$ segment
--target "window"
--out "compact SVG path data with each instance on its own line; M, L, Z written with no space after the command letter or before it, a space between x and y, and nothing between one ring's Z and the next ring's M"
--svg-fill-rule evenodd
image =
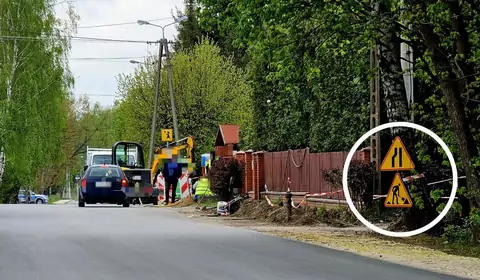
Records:
M116 147L115 151L116 163L114 164L124 167L128 166L132 166L132 167L137 165L137 159L139 154L137 146L133 144L121 144Z
M111 164L111 156L109 155L94 155L93 158L93 165L102 164Z
M95 167L90 170L89 177L98 177L115 178L119 178L121 177L118 168L109 168L99 167Z

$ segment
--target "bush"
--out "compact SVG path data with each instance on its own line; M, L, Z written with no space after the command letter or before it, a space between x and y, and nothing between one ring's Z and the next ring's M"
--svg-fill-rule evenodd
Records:
M209 173L211 186L211 191L218 195L221 199L227 201L231 199L232 193L232 188L236 188L240 189L243 188L245 167L244 163L232 157L221 158L213 162L212 167Z
M352 160L350 166L349 165L348 179L350 195L353 201L358 203L359 202L367 206L371 206L373 202L373 180L375 173L374 165L370 162L361 161L357 160ZM332 169L328 170L324 170L324 176L325 180L332 184L332 187L338 189L343 188L342 183L342 176L343 170L337 169Z
M442 235L443 240L449 243L466 244L472 243L472 239L473 235L470 227L468 223L466 222L460 225L448 225L444 228L444 232Z

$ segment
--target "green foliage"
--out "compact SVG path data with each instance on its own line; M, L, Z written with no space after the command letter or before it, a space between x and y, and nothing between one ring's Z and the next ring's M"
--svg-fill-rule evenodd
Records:
M196 14L196 0L185 0L184 3L186 8L185 12L177 11L177 19L183 16L187 16L187 20L179 23L178 30L178 36L175 41L174 46L175 51L182 51L189 50L193 49L195 45L201 41L203 35Z
M466 244L471 243L472 239L472 233L471 229L468 224L469 223L465 223L462 225L448 225L444 228L444 232L442 235L443 240L449 243L455 243Z
M194 136L196 147L196 158L199 159L201 154L212 151L219 124L238 124L241 128L241 137L243 148L248 148L251 141L252 114L251 87L245 80L243 72L234 65L231 59L221 56L219 47L207 40L203 40L192 49L176 52L171 62L173 75L172 79L180 133L184 138L187 134ZM133 75L122 75L119 79L119 93L121 97L114 109L116 113L115 132L117 138L140 142L145 148L146 155L149 142L154 100L156 68L151 59L137 69ZM173 128L166 70L163 66L157 120L157 132L162 128ZM156 146L162 145L158 136Z
M375 175L375 170L373 164L370 162L361 161L353 159L349 167L348 176L348 180L351 199L355 202L364 204L367 206L372 206L373 198L372 190L373 188L373 181L372 179ZM329 170L324 170L324 179L338 189L342 188L342 170L338 169L333 169Z
M255 121L254 126L254 149L281 150L309 147L313 150L322 151L335 151L348 149L367 127L368 87L368 56L365 48L359 47L356 52L322 48L327 34L318 32L323 21L321 4L273 0L264 2L260 5L247 0L235 1L220 1L200 0L199 22L206 34L218 42L223 51L232 55L239 66L244 66L252 83L255 106L253 113ZM346 42L342 44L357 47L356 43Z
M3 39L0 49L1 64L0 73L0 158L5 158L6 163L0 162L0 181L2 193L12 195L12 190L21 186L37 184L37 176L40 169L47 168L51 169L56 167L65 160L62 145L66 125L67 113L64 108L68 100L73 79L69 70L68 64L65 59L70 47L69 36L64 36L53 39L37 40ZM76 17L70 10L69 22L62 22L56 19L54 10L48 0L40 0L27 4L17 1L0 1L0 10L2 14L0 18L0 35L5 36L28 36L32 37L41 36L50 37L60 34L60 29L64 29L62 36L71 34L71 26L75 25ZM8 199L5 195L2 199L5 203ZM57 176L51 179L58 181ZM46 186L36 186L41 188Z
M212 167L209 173L211 190L216 194L223 198L226 201L230 200L230 192L232 188L242 189L244 185L245 163L236 159L232 157L224 157L213 162Z

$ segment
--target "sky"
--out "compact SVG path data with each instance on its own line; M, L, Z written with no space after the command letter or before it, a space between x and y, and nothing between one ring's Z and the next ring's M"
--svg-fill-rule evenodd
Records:
M173 22L172 12L176 15L176 7L183 12L184 8L183 0L71 0L69 1L73 5L77 15L80 17L76 36L141 41L158 41L161 37L161 28L147 25L138 25L136 20L146 20L152 23L162 26ZM113 105L117 91L117 76L122 73L132 73L137 65L131 64L130 60L143 61L147 55L158 54L158 44L90 41L86 40L72 40L72 47L69 57L70 68L75 78L75 84L74 93L76 98L86 94L92 102L97 102L106 107ZM57 18L67 19L67 1L57 0L55 7ZM173 40L177 33L175 24L165 28L165 37L169 40ZM108 25L115 24L117 25L100 27L97 25Z

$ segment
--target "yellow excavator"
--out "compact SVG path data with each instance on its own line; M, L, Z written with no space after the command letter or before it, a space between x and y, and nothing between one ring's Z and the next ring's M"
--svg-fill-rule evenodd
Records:
M154 156L154 160L151 168L151 172L152 182L153 182L154 177L158 170L158 168L163 168L163 163L169 160L174 157L178 157L177 158L182 167L187 168L189 174L193 171L194 155L194 136L189 136L184 138L155 149Z

